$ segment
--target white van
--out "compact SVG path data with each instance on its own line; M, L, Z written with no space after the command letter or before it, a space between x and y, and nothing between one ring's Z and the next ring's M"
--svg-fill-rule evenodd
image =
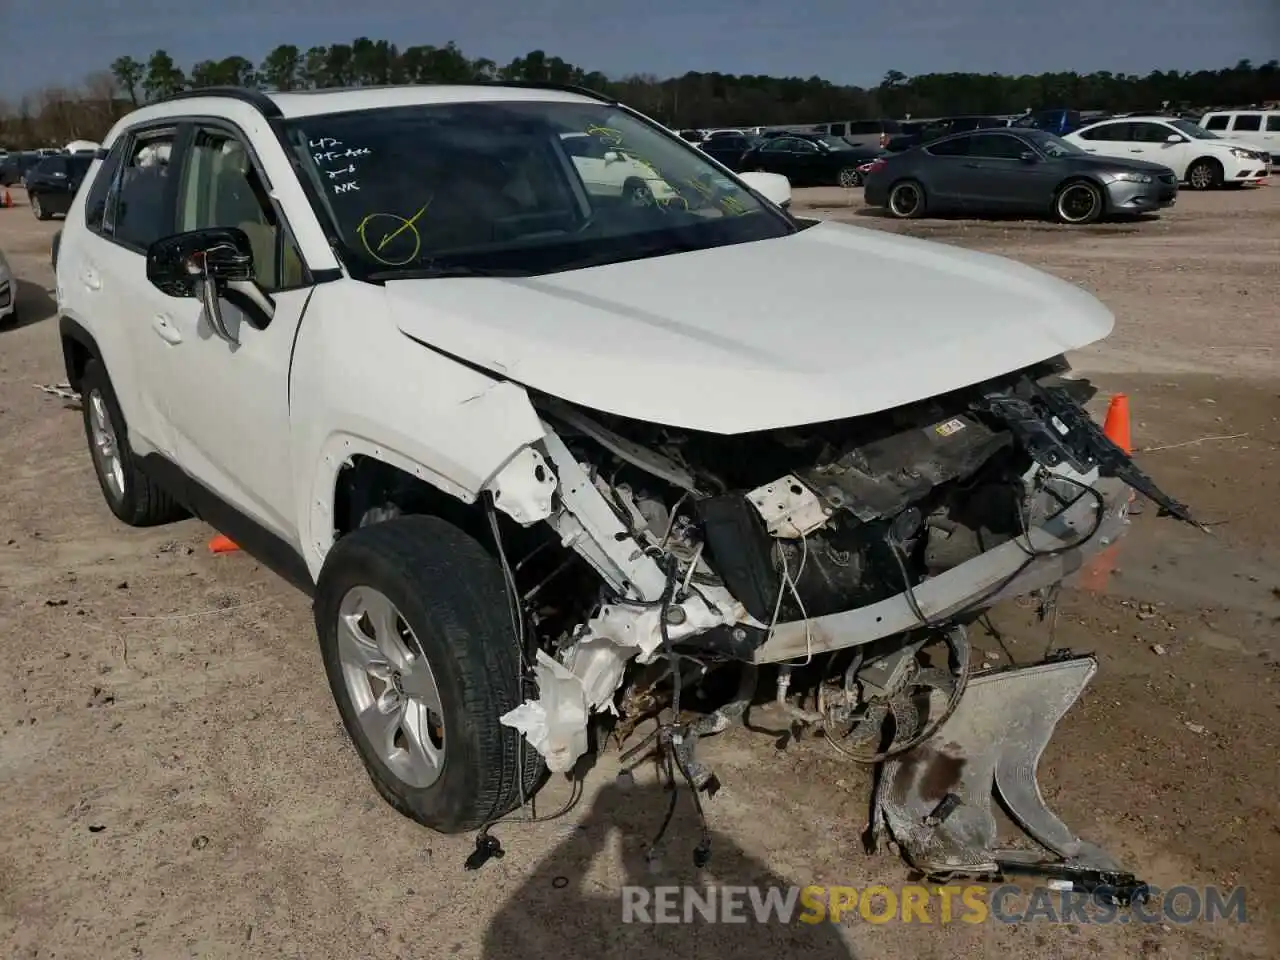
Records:
M1238 110L1209 112L1200 118L1200 126L1220 135L1255 146L1271 154L1273 160L1280 152L1280 109L1264 110Z

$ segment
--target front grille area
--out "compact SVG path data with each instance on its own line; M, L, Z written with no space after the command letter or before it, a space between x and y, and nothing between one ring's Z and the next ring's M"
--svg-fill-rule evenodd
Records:
M0 283L0 309L9 307L11 300L11 291L10 282Z

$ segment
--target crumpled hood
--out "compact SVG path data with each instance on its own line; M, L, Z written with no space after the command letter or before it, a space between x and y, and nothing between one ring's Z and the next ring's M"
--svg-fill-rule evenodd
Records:
M790 236L528 278L443 278L388 281L384 290L395 322L409 337L518 383L586 407L650 422L725 434L797 425L869 414L967 386L1093 343L1111 332L1115 318L1097 299L1073 285L1008 259L866 228L824 222Z

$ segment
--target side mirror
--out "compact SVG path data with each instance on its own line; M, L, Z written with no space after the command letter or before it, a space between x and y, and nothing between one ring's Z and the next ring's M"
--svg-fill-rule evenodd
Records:
M228 328L222 316L220 298L228 284L254 281L253 252L247 235L242 229L217 227L185 232L156 240L148 249L146 259L146 276L153 285L169 296L200 299L215 333L227 342L235 343L239 340Z
M1167 136L1166 142L1173 144L1178 144L1187 142L1186 138L1178 134L1174 133Z
M616 150L607 150L604 154L604 159L606 163L622 162L624 158L623 154Z
M745 172L739 174L739 179L750 188L778 206L785 208L790 205L792 198L792 190L790 181L787 177L779 174L760 172Z
M1020 159L1025 163L1034 163L1038 161L1038 155L1032 151L1023 151L1020 155Z

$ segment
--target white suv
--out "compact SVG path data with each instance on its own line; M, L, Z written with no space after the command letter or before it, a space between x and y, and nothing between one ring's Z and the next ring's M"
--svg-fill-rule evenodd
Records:
M67 218L57 257L57 296L68 379L81 392L89 449L105 501L119 520L139 527L199 515L311 594L324 665L343 721L379 792L399 810L441 831L475 828L514 808L542 769L567 770L585 750L591 713L637 714L655 693L632 686L640 665L668 666L685 681L719 667L854 655L880 679L850 668L839 722L882 722L889 703L901 723L908 684L887 682L884 656L912 661L925 636L956 644L962 623L998 598L1052 584L1123 530L1131 483L1162 498L1080 410L1059 355L1107 335L1113 315L1080 288L1009 260L848 225L797 221L776 203L790 196L785 179L733 174L655 123L615 102L572 89L490 84L267 94L199 90L136 110L114 125ZM678 199L644 205L589 190L565 145L578 132L643 159Z
M1269 176L1270 156L1248 143L1223 138L1187 120L1154 115L1105 120L1074 131L1063 138L1094 154L1155 162L1171 168L1181 181L1196 190L1217 188L1224 185L1254 182Z

